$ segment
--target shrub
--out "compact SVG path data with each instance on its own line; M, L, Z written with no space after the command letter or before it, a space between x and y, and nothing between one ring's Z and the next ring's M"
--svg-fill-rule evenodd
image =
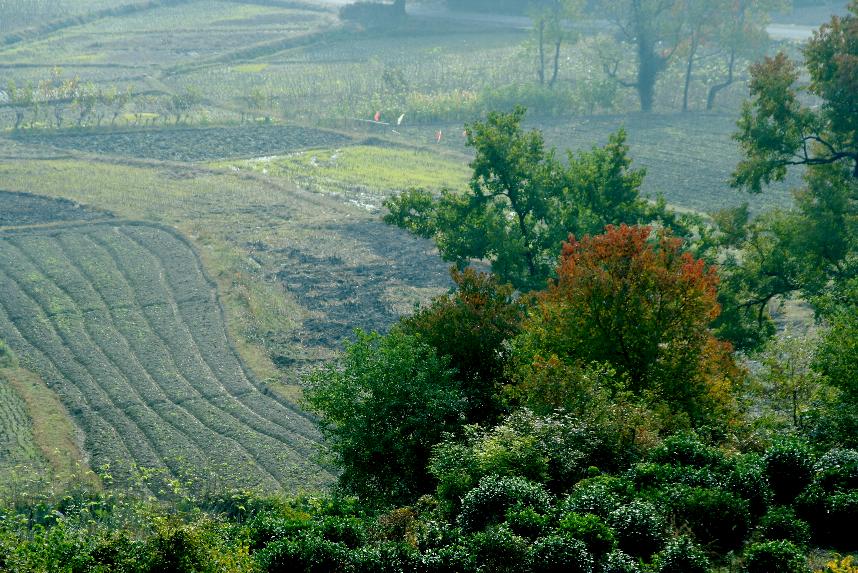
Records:
M530 539L535 539L543 535L548 528L550 517L549 515L539 513L531 507L524 507L517 505L506 510L505 520L513 532L523 537Z
M724 480L724 487L729 491L748 501L751 515L755 517L761 516L771 504L773 493L765 474L764 464L762 458L756 455L747 455L734 458L731 470L727 474Z
M709 468L698 468L690 466L682 466L654 463L639 463L632 467L623 476L633 482L638 489L656 489L678 483L698 487L712 487L717 486L719 480L715 473Z
M248 523L248 528L250 540L250 548L254 550L259 549L274 541L289 537L303 530L309 529L312 525L310 519L296 519L292 517L285 517L277 513L266 512L254 516Z
M537 540L531 548L530 558L533 573L592 573L594 565L593 558L588 552L584 543L580 541L560 536L551 536Z
M468 546L475 561L478 571L490 573L518 573L529 569L528 544L526 540L514 534L505 523L474 534L469 541Z
M662 548L666 540L666 531L667 527L664 517L653 504L643 501L635 500L627 505L613 511L609 516L608 521L615 531L620 549L634 556L647 558Z
M821 457L814 466L815 474L815 480L827 493L842 492L847 492L858 489L858 451L850 449L833 449Z
M827 499L827 495L824 491L818 484L814 483L803 491L795 500L794 507L798 517L808 523L810 527L813 541L822 542L826 541L828 526L828 519L826 503Z
M480 480L479 486L464 496L458 520L459 524L465 532L480 531L488 526L502 522L506 517L507 510L514 508L520 509L529 507L539 513L547 513L551 508L551 498L542 485L517 477L508 477L488 476Z
M422 564L422 570L426 573L447 573L454 571L461 573L470 573L475 570L476 566L472 553L466 546L459 544L452 544L423 551L421 560Z
M810 526L804 521L796 517L795 509L787 506L773 508L761 519L757 528L757 532L761 540L767 541L780 540L788 540L798 547L806 549L810 541Z
M718 551L726 551L741 548L750 526L748 503L731 493L721 490L705 488L694 488L678 484L665 492L665 496L678 522L686 524L699 542Z
M329 541L316 534L303 532L298 537L278 540L268 545L258 553L258 561L262 570L271 573L327 573L345 568L349 562L348 550L344 545Z
M620 507L628 498L627 490L632 485L624 479L612 477L598 477L579 481L560 505L560 509L563 513L570 512L582 514L593 514L605 519L612 512Z
M614 532L604 521L594 514L584 514L570 513L563 516L558 525L558 530L566 536L583 541L595 558L599 559L616 548L616 536Z
M828 511L828 535L824 541L828 541L833 548L844 550L853 550L858 549L858 535L856 535L856 526L858 526L858 489L848 493L840 493L830 496L825 503Z
M654 573L707 573L710 569L711 565L709 560L699 546L686 536L680 536L669 541L663 550L654 557Z
M659 464L682 465L700 468L722 469L725 465L724 455L718 450L703 443L693 435L685 434L678 434L666 438L663 443L652 451L648 457L649 461Z
M330 516L324 518L316 529L323 537L329 541L340 543L351 549L357 548L365 543L366 539L366 534L363 523L358 517L346 517Z
M858 565L853 563L854 559L851 555L842 558L837 554L833 559L826 563L826 569L820 573L858 573Z
M352 551L350 556L355 571L362 573L398 573L408 571L416 571L420 569L422 562L421 555L414 548L404 543L384 542L377 546L363 546Z
M609 554L606 558L602 569L602 573L641 573L642 569L638 560L619 550L615 550Z
M805 555L791 542L784 540L777 540L760 543L754 543L745 550L745 569L747 573L810 573Z
M773 490L775 503L783 504L792 503L802 490L811 483L813 476L813 457L807 445L796 440L780 442L767 450L763 458L766 476Z

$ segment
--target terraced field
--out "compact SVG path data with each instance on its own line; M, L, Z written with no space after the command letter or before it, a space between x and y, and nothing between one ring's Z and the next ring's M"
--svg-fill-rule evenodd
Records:
M318 436L310 419L295 406L270 394L244 366L228 339L216 291L189 245L178 235L160 226L138 223L94 223L39 230L6 231L0 235L0 330L23 364L37 373L55 390L86 434L85 445L94 468L110 463L112 476L119 481L132 479L131 462L178 478L192 470L206 485L256 487L271 490L323 487L332 476L311 461L317 449Z

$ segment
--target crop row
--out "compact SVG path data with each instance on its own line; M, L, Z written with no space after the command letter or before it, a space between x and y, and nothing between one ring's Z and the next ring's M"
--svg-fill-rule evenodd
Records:
M48 234L17 234L0 241L0 303L3 307L0 324L6 319L16 334L9 341L58 392L87 432L87 446L98 464L131 460L142 466L164 469L176 477L188 466L202 470L227 465L233 481L270 488L295 486L299 474L305 477L321 473L308 460L318 438L308 420L263 393L244 370L227 339L215 294L199 267L185 266L184 275L197 278L170 283L168 270L162 260L195 261L195 255L186 244L159 228L92 225ZM131 233L155 242L157 251L147 250Z
M32 462L38 455L32 439L32 429L26 405L7 381L0 374L0 481L2 481L5 471L21 462Z

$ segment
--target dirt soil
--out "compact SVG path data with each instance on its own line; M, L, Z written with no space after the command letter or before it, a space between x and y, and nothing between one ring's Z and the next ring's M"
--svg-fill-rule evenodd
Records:
M75 221L85 221L103 219L111 216L109 213L86 207L65 199L57 199L17 192L0 191L0 227L23 226Z
M256 125L200 128L188 127L138 129L132 130L71 132L21 131L11 136L21 143L47 145L59 148L108 155L169 161L196 162L235 158L248 158L281 154L300 149L316 147L334 147L351 143L351 138L337 132L289 125Z

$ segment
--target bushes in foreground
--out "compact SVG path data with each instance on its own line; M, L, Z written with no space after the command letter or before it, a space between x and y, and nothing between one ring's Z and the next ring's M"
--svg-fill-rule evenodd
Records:
M444 504L436 496L425 496L409 507L368 509L350 498L260 499L246 493L237 496L243 511L208 499L187 502L180 508L98 493L87 495L88 503L43 503L38 509L0 512L0 570L17 572L66 571L324 572L520 572L689 573L741 568L748 573L808 572L806 553L813 544L848 552L857 549L852 525L858 521L858 494L853 479L855 452L839 450L812 459L810 481L791 504L778 504L759 487L779 487L773 474L761 484L738 486L740 477L764 472L766 461L782 454L780 445L763 456L726 455L687 436L668 440L645 460L621 474L577 478L553 491L511 469L508 475L486 475L467 490L458 505ZM749 511L753 499L760 504L759 512Z

